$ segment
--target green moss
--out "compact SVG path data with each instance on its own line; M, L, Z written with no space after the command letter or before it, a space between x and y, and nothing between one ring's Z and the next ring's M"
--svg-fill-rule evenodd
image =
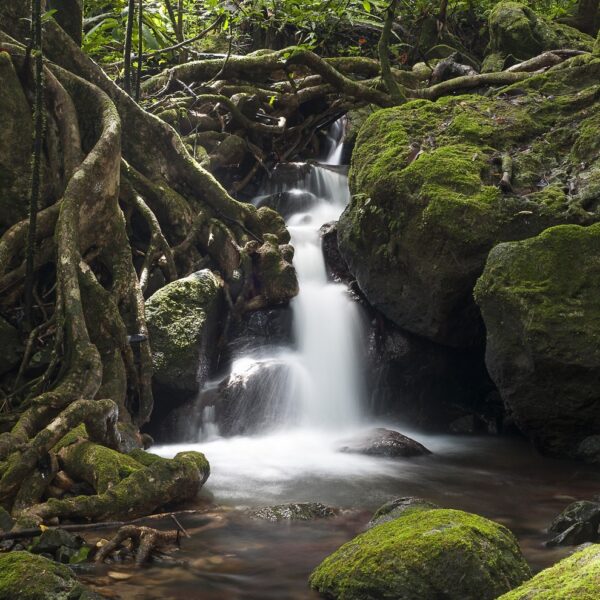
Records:
M218 278L207 269L168 284L150 297L146 302L146 314L153 357L154 377L157 382L177 389L196 390L198 386L197 375L203 347L207 344L217 320L222 294L222 285Z
M483 600L495 598L528 578L530 573L513 535L504 527L476 515L453 510L435 509L424 511L408 511L399 518L375 527L353 539L323 561L310 577L311 586L327 596L344 600L372 600L384 598L401 598L408 600L443 597L449 600Z
M498 600L597 600L600 596L600 545L592 545L562 560L550 568L544 570L516 589L501 596Z
M88 434L86 429L85 424L82 423L68 433L54 446L53 451L57 452L63 448L79 441L88 439Z
M46 558L21 551L0 554L0 600L77 600L85 590L77 581L69 568Z
M590 50L593 42L592 38L569 26L556 23L539 15L530 8L519 2L505 1L497 4L491 12L489 18L490 46L491 51L507 56L512 55L515 60L524 60L537 55L546 50L565 48L572 48L586 50Z
M88 441L72 444L63 449L60 454L61 459L67 466L68 471L71 476L87 482L95 489L96 493L103 493L133 473L141 469L142 465L128 455Z

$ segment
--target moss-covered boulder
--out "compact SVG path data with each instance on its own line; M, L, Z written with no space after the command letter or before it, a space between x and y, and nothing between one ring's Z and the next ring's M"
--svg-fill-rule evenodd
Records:
M189 395L197 391L207 375L211 364L210 349L214 342L222 307L222 282L210 270L203 270L167 285L151 296L146 302L146 314L151 345L153 354L154 382L161 388L165 388L173 394Z
M588 224L598 219L597 178L589 176L600 164L597 154L588 152L597 139L586 134L586 124L596 132L597 98L600 61L587 55L514 86L495 98L476 96L447 97L436 102L414 101L398 107L378 111L367 120L360 133L352 159L350 178L352 200L337 224L340 250L368 301L401 328L442 344L458 347L473 347L481 344L484 330L471 293L489 252L499 242L531 237L551 226L563 223ZM512 159L512 191L504 194L499 188L502 157ZM582 143L588 157L583 161L573 149Z
M92 600L96 599L100 600L100 596L87 590L78 582L70 568L38 555L34 555L24 551L16 551L0 555L0 600Z
M600 545L591 545L539 573L534 577L519 587L501 596L497 600L597 600L600 596Z
M5 51L0 51L0 117L0 171L0 228L0 235L10 226L27 216L30 175L30 160L31 148L29 143L22 142L30 140L32 135L32 121L31 110L9 54Z
M489 255L485 270L475 289L477 301L481 307L487 330L487 349L486 362L491 375L520 428L530 436L543 451L556 454L574 454L579 443L585 438L600 430L600 255L600 223L589 227L563 226L552 228L529 240L497 245Z
M405 511L399 518L374 527L350 541L324 560L310 576L310 585L327 597L343 600L380 600L384 598L401 598L405 600L422 600L428 598L443 598L447 600L490 600L520 584L531 575L513 535L504 527L482 517L456 510L434 509Z
M489 32L490 36L489 53L484 64L484 71L502 70L503 66L509 66L517 62L531 58L547 50L569 48L590 51L593 44L593 38L568 25L556 23L542 16L524 4L518 2L506 1L497 4L492 10L489 17ZM498 57L502 62L498 64Z

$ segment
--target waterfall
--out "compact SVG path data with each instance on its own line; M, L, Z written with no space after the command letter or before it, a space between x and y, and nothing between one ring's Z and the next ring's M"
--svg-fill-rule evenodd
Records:
M277 194L287 194L292 206L286 206L287 222L295 252L294 261L299 283L299 295L291 303L295 343L293 348L262 348L234 357L229 379L236 387L235 407L231 412L229 431L249 433L282 428L299 427L325 429L356 426L361 420L363 400L362 362L360 356L362 346L361 316L345 285L328 281L319 230L324 223L337 220L349 200L347 169L339 165L343 141L344 123L341 119L330 130L328 154L322 163L294 165L296 175L282 183L267 182L255 203ZM203 423L202 431L214 434L215 428ZM298 202L295 210L296 199L311 198L308 207L306 202ZM205 410L203 416L215 414Z

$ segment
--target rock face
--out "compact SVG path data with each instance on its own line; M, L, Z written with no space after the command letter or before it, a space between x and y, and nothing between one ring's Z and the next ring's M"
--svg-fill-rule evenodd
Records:
M338 235L337 222L333 221L322 225L319 231L321 239L322 249L328 276L332 281L349 283L354 278L349 271L346 263L339 250L338 243Z
M432 453L427 448L418 442L396 431L390 430L383 428L375 428L367 433L344 443L339 449L341 452L365 454L365 455L389 457L409 457L423 455Z
M360 132L352 160L350 183L353 198L338 223L340 250L368 301L399 327L441 344L457 347L476 347L482 343L484 333L479 311L472 298L473 286L483 270L488 252L500 242L529 238L554 225L565 223L589 224L598 219L595 184L590 174L599 163L589 134L597 129L594 109L597 105L590 88L600 74L600 60L586 56L547 74L537 75L518 85L519 99L468 96L445 98L436 102L414 101L402 106L378 111L368 119ZM508 153L513 161L512 193L503 194L498 186L501 168L492 166L501 154ZM550 183L543 177L549 170L557 175ZM588 149L586 165L579 155L584 147ZM553 96L552 101L543 101L544 95Z
M571 504L560 514L555 518L549 528L549 533L555 536L547 544L551 546L562 545L578 545L587 542L595 542L599 540L598 530L600 525L600 502L578 501Z
M422 600L426 598L443 598L447 600L490 600L522 583L531 575L513 535L504 527L479 516L455 510L434 509L407 511L397 519L375 527L353 539L324 560L310 576L310 585L327 597L343 600L379 600L383 598L401 598L405 600Z
M24 551L15 551L0 555L0 600L101 600L100 596L87 590L78 582L70 568L43 557L34 555Z
M600 545L591 545L539 573L534 577L519 587L499 597L498 600L595 600L600 597Z
M475 291L487 327L487 349L486 360L489 372L520 428L532 438L540 449L548 453L576 455L579 443L600 430L600 305L598 301L600 287L600 223L589 227L563 226L552 228L529 240L499 245L490 253L485 270Z
M211 362L208 351L215 340L217 322L221 315L222 287L220 280L210 271L203 270L167 285L151 296L146 302L146 314L153 356L154 380L165 393L170 392L175 400L196 393L207 376Z
M544 18L522 3L509 1L498 3L491 12L489 18L489 26L490 38L489 53L484 64L484 71L502 70L503 66L507 67L511 65L506 63L506 58L510 55L515 63L535 56L547 50L569 48L589 51L593 43L593 38L567 25L559 24Z

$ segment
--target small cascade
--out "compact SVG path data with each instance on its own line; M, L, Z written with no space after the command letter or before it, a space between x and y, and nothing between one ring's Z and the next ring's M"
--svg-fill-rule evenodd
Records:
M284 198L287 223L295 250L294 262L299 282L300 294L292 301L294 342L293 347L262 347L234 357L225 395L230 406L227 410L225 434L251 434L285 428L336 429L358 425L361 421L363 392L361 351L362 347L362 320L356 303L351 300L345 285L328 281L319 232L320 225L337 219L349 201L347 168L339 165L345 122L341 119L331 128L329 152L322 163L301 163L288 167L291 175L275 183L268 182L255 202L258 206L269 198ZM216 413L204 407L200 440L206 440L207 432L214 440L215 426L204 421Z

